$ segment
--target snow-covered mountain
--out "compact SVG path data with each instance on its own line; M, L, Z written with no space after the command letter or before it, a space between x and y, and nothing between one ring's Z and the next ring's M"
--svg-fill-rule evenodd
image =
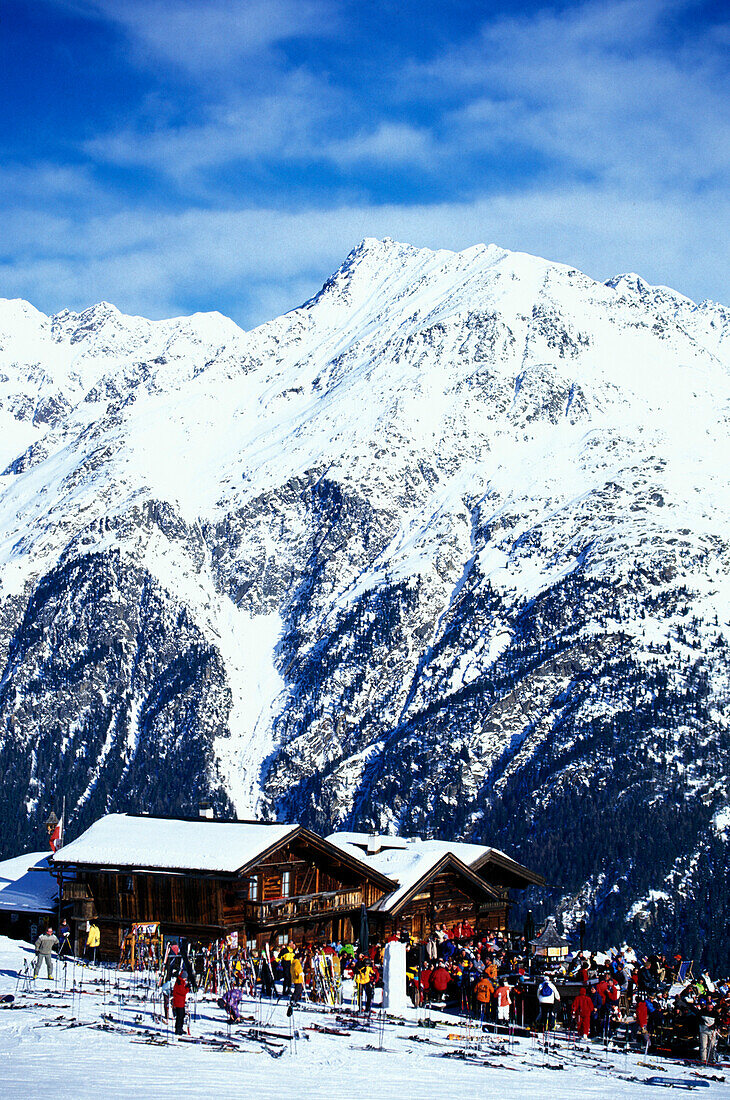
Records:
M249 333L217 313L159 322L124 316L108 304L48 318L24 302L0 301L0 766L3 770L2 851L38 838L41 820L66 797L73 831L107 809L192 810L211 798L220 812L288 816L326 832L338 827L460 837L502 846L547 873L568 926L583 913L601 931L673 938L717 958L730 912L727 859L730 752L728 731L730 311L624 275L603 284L569 268L488 245L454 253L366 239L309 303Z

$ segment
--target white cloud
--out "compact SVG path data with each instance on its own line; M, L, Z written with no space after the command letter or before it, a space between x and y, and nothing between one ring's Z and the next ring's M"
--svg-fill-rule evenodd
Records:
M383 122L374 129L361 131L347 138L323 143L319 150L319 155L344 167L360 163L391 164L412 164L432 167L439 154L432 135L427 129L402 123Z
M329 0L50 0L54 5L85 16L104 20L117 27L127 37L139 62L147 66L160 61L185 71L202 82L217 74L229 76L232 67L248 62L253 56L263 54L287 39L313 35L325 37L332 33L337 23L337 10Z
M368 101L345 78L286 67L276 47L289 34L319 34L330 28L330 9L318 0L279 0L226 4L221 0L54 0L114 22L153 68L152 57L210 81L201 92L196 120L173 126L166 118L145 132L141 114L129 127L98 136L85 146L89 168L0 168L0 183L10 197L4 211L5 263L0 293L22 294L46 310L108 297L124 309L157 315L190 307L220 308L246 323L293 306L313 291L361 237L388 235L430 247L462 248L482 240L564 261L602 278L628 268L696 297L724 297L730 274L722 230L729 220L730 125L727 115L727 28L685 24L681 46L666 31L673 15L684 10L681 0L600 0L491 21L457 47L396 72L375 67ZM449 201L415 203L402 190L400 203L382 203L373 167L398 170L413 164ZM272 181L271 209L260 209L245 191L245 172L260 166ZM158 210L143 209L145 178L133 175L139 168L157 173ZM331 195L339 181L341 198L304 201L326 172ZM115 172L104 190L99 183L110 165L124 168L135 181L125 194ZM186 189L190 209L176 209Z
M547 170L589 173L648 190L663 186L701 186L721 180L730 166L727 54L712 30L687 33L683 49L666 46L666 23L682 5L661 0L619 0L544 11L536 15L501 19L485 25L472 41L425 64L411 65L403 75L403 94L431 89L433 96L461 98L461 103L442 117L442 129L450 146L465 153L480 151L505 154L508 149L527 151L547 160Z
M0 286L4 295L26 297L46 312L68 306L79 307L105 297L124 310L157 316L196 308L221 309L245 325L264 321L273 313L292 308L312 294L361 237L387 235L424 246L460 249L482 241L531 252L578 267L601 280L621 271L636 270L650 281L672 285L694 298L711 295L711 287L730 283L730 258L717 228L730 220L730 200L724 191L703 194L692 201L635 200L610 190L587 187L499 195L471 202L430 205L350 205L328 210L310 209L294 212L246 209L215 211L196 209L172 216L150 211L87 219L77 224L36 215L34 248L26 236L17 261L0 269Z
M315 142L315 132L324 128L339 102L339 97L303 72L295 72L280 79L275 92L245 96L232 93L224 100L206 109L206 119L200 123L175 126L161 126L153 130L123 129L91 139L85 146L86 153L96 162L151 169L181 182L206 170L214 170L239 161L254 161L263 157L284 160L306 156Z

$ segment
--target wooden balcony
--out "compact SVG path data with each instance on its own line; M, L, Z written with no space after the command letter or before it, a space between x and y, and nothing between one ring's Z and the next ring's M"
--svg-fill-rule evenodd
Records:
M245 921L270 926L293 922L323 919L335 914L359 909L362 902L362 891L358 889L333 891L261 901L245 901Z
M479 914L485 914L491 912L500 911L505 909L510 905L509 898L507 896L502 900L498 900L482 903L479 904L478 910Z
M71 881L63 883L63 901L75 901L92 899L92 895L88 886L84 882Z

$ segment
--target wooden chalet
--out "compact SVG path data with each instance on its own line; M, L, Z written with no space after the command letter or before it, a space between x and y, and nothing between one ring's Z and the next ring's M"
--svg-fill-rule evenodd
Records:
M395 892L376 901L371 910L375 926L380 929L380 939L386 938L404 928L418 939L424 939L438 924L443 923L448 927L456 923L467 921L474 927L505 927L507 909L500 892L488 884L452 853L446 852L439 856L423 856L411 872L403 876L404 882Z
M298 825L192 819L169 819L140 815L110 814L94 823L84 834L56 852L52 860L78 948L84 940L87 920L96 919L101 932L101 957L118 958L124 934L132 925L159 923L162 934L209 942L234 933L251 945L309 940L351 939L358 926L361 906L373 907L384 895L392 893L396 884L377 868Z
M356 855L398 883L398 890L376 901L371 908L372 923L384 937L404 929L420 939L425 937L439 924L452 925L466 921L479 933L490 931L507 932L511 904L510 891L546 883L541 875L521 865L499 850L467 843L351 833L330 834L329 840Z

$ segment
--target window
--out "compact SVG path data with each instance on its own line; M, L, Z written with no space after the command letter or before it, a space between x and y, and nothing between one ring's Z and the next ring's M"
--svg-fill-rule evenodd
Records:
M249 877L249 892L248 896L250 901L257 901L259 898L259 875L253 875Z
M282 897L289 897L291 892L291 873L289 870L285 870L282 874L282 887L281 891Z

